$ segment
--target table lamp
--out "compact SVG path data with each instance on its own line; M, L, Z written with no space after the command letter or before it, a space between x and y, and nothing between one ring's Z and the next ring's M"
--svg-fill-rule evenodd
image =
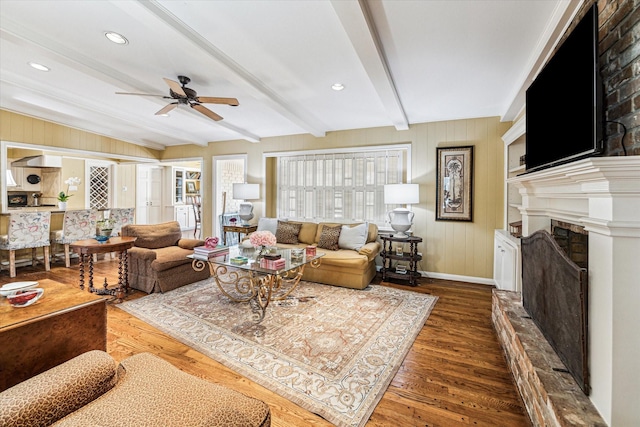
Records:
M419 188L418 184L389 184L384 186L384 203L388 205L406 205L419 203ZM409 230L412 226L412 222L414 215L408 208L398 207L388 213L391 227L397 233L392 237L401 238L405 238L409 237L405 232Z
M238 200L244 200L239 205L239 216L243 221L243 226L248 226L250 221L254 216L252 212L253 210L253 204L247 200L252 200L259 199L259 184L239 183L233 183L233 199Z

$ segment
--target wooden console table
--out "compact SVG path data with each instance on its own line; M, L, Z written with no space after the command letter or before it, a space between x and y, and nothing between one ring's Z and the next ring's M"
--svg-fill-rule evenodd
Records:
M40 287L44 289L44 293L40 299L30 306L18 308L11 306L6 298L0 298L0 362L0 392L8 388L90 350L106 350L107 317L106 300L97 295L83 292L72 286L47 279L38 280Z
M249 234L257 230L257 225L250 226L234 225L223 225L223 243L226 247L227 243L226 236L228 232L233 232L238 233L238 244L242 242L240 240L242 234Z
M129 292L128 273L128 257L127 252L134 244L136 237L112 237L105 242L101 243L93 239L89 239L77 241L70 245L70 248L80 256L80 289L84 291L85 275L85 264L88 259L89 277L89 291L101 295L110 295L115 296L117 302L121 302L125 295ZM108 289L107 279L105 278L103 289L94 288L93 283L93 254L99 254L110 253L117 252L119 260L118 271L118 284L116 288L112 289Z

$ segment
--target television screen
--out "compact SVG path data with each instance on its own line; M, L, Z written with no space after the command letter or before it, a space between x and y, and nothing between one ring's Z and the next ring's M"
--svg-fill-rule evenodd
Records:
M599 74L597 47L598 41L598 24L597 7L595 3L581 20L548 62L527 90L526 95L526 172L538 170L601 153L603 144L603 115L602 111L603 89Z

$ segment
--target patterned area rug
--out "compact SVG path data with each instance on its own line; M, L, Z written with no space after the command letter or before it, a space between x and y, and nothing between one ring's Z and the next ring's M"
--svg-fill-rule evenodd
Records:
M222 294L211 278L164 294L152 294L139 299L121 303L119 307L237 372L339 426L361 426L365 424L400 366L435 304L437 297L375 285L362 290L354 290L303 281L286 300L271 303L262 324L252 323L250 304L233 302Z

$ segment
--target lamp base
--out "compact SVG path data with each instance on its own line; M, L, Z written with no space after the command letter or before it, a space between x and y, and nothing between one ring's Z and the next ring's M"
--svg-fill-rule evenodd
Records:
M392 211L388 213L390 221L390 225L395 232L397 233L392 236L395 238L406 238L411 237L404 232L408 231L411 227L414 214L407 209L403 208L397 208Z

